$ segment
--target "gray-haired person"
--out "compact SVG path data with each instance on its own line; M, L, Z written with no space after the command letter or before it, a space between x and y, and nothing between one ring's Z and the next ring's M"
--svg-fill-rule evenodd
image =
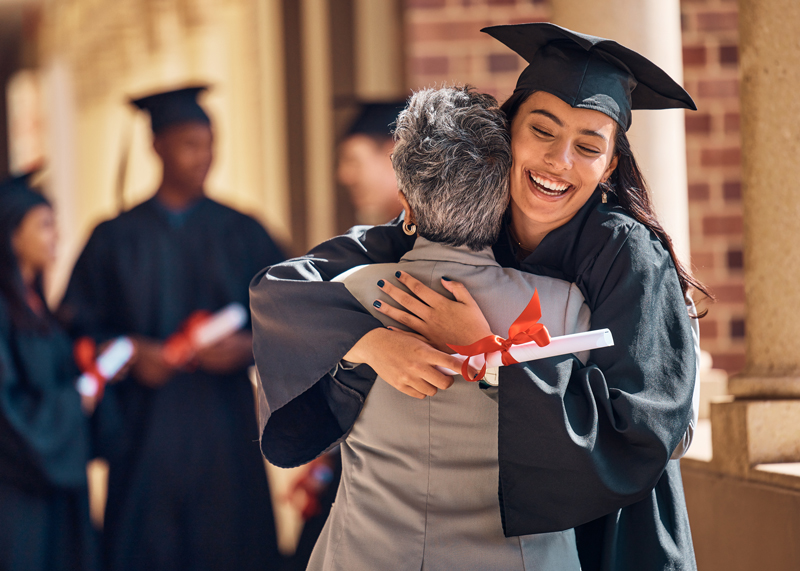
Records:
M309 570L405 569L545 569L553 571L580 570L574 531L504 538L498 500L497 402L485 396L479 385L456 375L451 384L430 397L408 385L391 386L379 377L371 389L360 414L342 444L343 473L337 499L309 563ZM486 332L504 336L538 289L542 304L542 319L552 335L563 335L588 329L589 311L576 285L499 267L490 248L496 240L508 201L511 156L507 121L493 97L464 86L417 92L397 120L393 161L405 213L404 231L418 235L413 249L396 264L364 265L336 278L385 325L403 329L372 305L394 304L386 293L403 287L394 277L404 271L440 293L459 299L459 291L448 282L448 278L465 284L487 318Z

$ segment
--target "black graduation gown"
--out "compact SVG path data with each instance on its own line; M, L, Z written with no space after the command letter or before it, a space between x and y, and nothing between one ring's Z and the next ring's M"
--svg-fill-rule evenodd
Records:
M229 375L215 375L200 371L179 373L160 389L149 389L129 378L109 387L95 415L99 452L109 461L110 473L103 542L105 562L110 570L209 569L276 569L279 564L272 509L263 462L258 448L253 391L245 368ZM73 335L90 335L100 340L122 334L137 334L163 340L173 333L195 310L215 311L234 301L247 305L249 279L265 265L284 259L264 229L253 219L205 197L181 215L168 212L154 198L96 227L76 264L59 313Z
M651 232L612 204L604 205L594 196L566 225L551 232L520 266L515 259L505 231L494 248L499 264L575 282L582 291L592 313L592 329L610 328L616 346L594 352L585 368L573 355L502 368L499 393L500 504L506 536L576 528L584 570L696 569L678 462L668 460L690 421L695 358L688 314L672 259ZM381 227L359 228L315 248L307 256L264 270L251 284L255 355L268 406L263 417L262 450L273 463L289 466L307 461L345 436L357 416L376 374L365 364L349 371L335 366L360 337L379 325L339 283L319 283L359 264L395 261L412 246L396 222ZM279 320L269 318L279 307L283 309Z
M73 361L69 340L54 322L47 331L21 330L12 324L5 300L0 295L0 569L7 571L83 571L97 568L96 542L89 518L86 466L90 454L88 421L81 409L80 398L74 386L78 373Z

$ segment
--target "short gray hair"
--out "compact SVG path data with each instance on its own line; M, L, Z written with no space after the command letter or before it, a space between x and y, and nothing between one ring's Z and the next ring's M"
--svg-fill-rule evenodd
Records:
M506 118L494 97L476 91L469 86L422 90L412 95L406 108L398 117L394 134L395 144L392 160L399 188L413 210L419 235L431 241L456 246L465 245L475 252L492 245L496 241L509 198L509 178L511 163L510 135Z

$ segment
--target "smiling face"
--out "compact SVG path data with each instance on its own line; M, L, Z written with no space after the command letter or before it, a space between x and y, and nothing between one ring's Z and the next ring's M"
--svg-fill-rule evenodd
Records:
M526 249L534 249L548 232L568 222L587 201L599 184L610 176L617 164L613 143L617 127L615 121L605 114L593 110L573 108L556 96L540 91L532 94L520 106L511 124L511 143L513 162L510 183L512 224L515 235Z

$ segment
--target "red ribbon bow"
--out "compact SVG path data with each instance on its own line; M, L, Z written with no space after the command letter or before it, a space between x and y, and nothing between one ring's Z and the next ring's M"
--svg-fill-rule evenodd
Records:
M108 379L99 371L96 361L96 345L93 339L86 337L81 337L75 343L73 349L74 359L80 370L84 374L94 379L98 384L97 396L98 400L102 397L105 385Z
M165 361L171 366L177 368L187 365L193 359L196 348L193 342L194 333L207 322L212 315L209 311L199 310L194 312L186 319L177 332L172 335L166 340L162 349L162 355Z
M549 344L551 338L546 326L538 322L541 317L541 310L538 293L536 289L530 301L519 316L509 328L509 339L494 335L487 336L467 346L447 345L458 353L468 357L462 364L461 374L466 380L479 381L484 377L487 367L485 362L478 375L474 378L470 379L468 367L471 357L483 354L487 357L489 353L500 351L503 365L509 365L518 363L511 355L509 351L512 346L534 341L540 346L545 346Z

